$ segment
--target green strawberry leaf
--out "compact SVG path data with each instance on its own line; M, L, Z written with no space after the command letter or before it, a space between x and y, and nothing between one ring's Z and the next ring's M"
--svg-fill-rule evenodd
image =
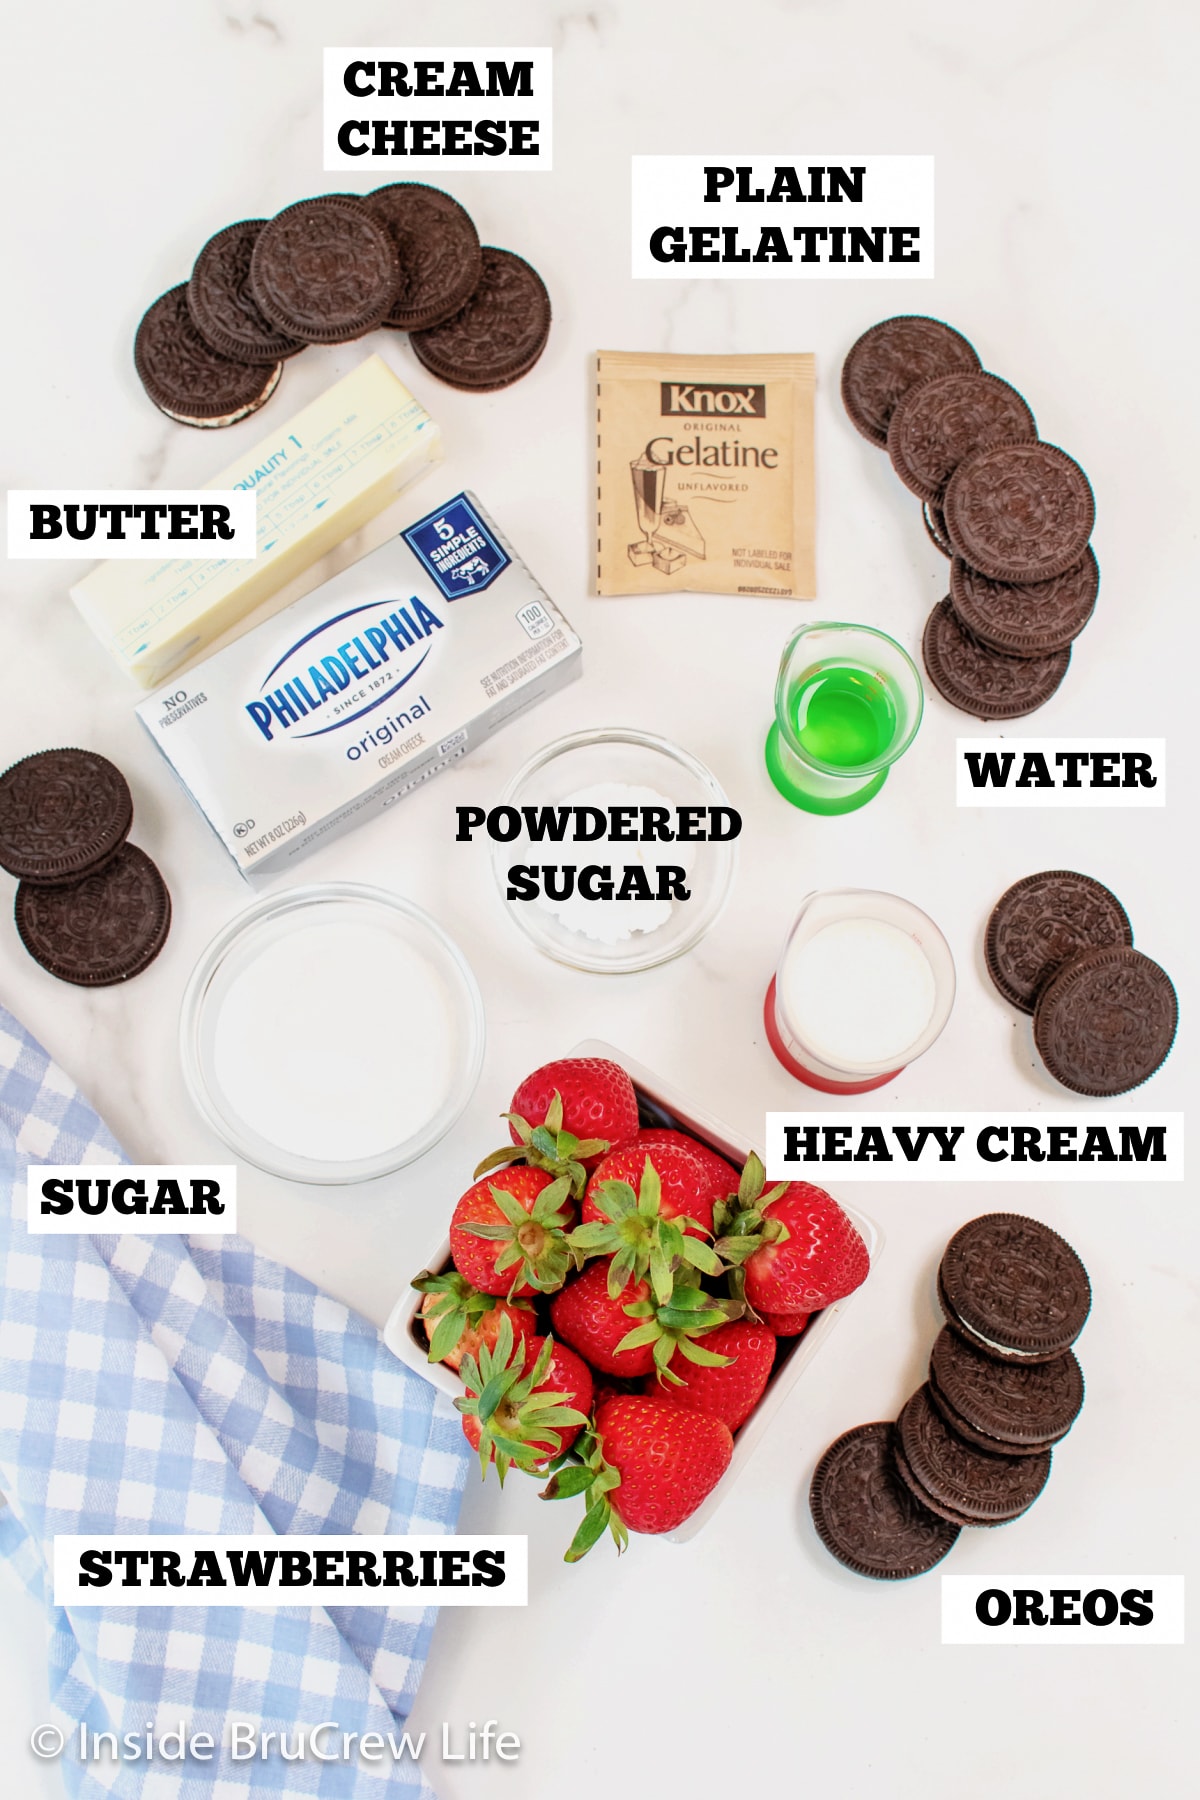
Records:
M517 1133L521 1145L513 1147L518 1149L528 1146L532 1136L533 1128L522 1116L514 1112L509 1112L501 1115Z
M616 1353L643 1347L650 1344L657 1344L663 1340L660 1326L656 1320L652 1320L625 1334L616 1347Z
M756 1206L765 1184L765 1168L757 1153L752 1151L747 1159L740 1176L737 1197L742 1208L746 1209Z
M540 1496L549 1500L568 1498L587 1492L592 1486L595 1479L594 1472L579 1463L563 1468L556 1472Z
M648 1155L644 1164L638 1195L638 1210L644 1219L658 1219L660 1215L661 1201L661 1181Z
M568 1235L568 1243L571 1248L581 1250L586 1254L596 1254L604 1251L611 1229L610 1225L601 1221L584 1223L576 1228Z
M654 1297L661 1305L670 1300L673 1284L671 1265L660 1243L652 1244L649 1255L649 1280Z
M463 1334L466 1324L465 1315L452 1302L449 1306L429 1315L434 1327L429 1339L428 1361L432 1363L440 1362L453 1352Z
M693 1236L687 1235L683 1237L681 1256L689 1265L711 1276L720 1275L723 1266L719 1257L712 1246Z
M564 1556L564 1560L569 1563L578 1562L591 1549L609 1527L611 1511L608 1501L603 1496L588 1508L581 1523Z
M525 1158L525 1150L523 1146L510 1145L499 1149L483 1159L474 1170L473 1179L478 1180L493 1169L503 1166L508 1166Z
M735 1359L712 1351L705 1348L694 1340L686 1337L680 1337L677 1346L682 1355L688 1360L699 1365L715 1367L729 1366Z
M510 1226L520 1228L527 1224L531 1215L512 1194L498 1184L489 1184L489 1191L496 1206Z

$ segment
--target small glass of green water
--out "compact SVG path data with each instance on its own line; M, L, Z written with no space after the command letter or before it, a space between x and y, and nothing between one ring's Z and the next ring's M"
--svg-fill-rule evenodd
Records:
M916 666L901 646L883 632L861 625L821 622L798 628L784 649L775 691L775 719L766 742L766 765L774 786L794 805L818 814L841 814L862 806L881 790L890 767L907 749L918 731L923 709L923 686Z

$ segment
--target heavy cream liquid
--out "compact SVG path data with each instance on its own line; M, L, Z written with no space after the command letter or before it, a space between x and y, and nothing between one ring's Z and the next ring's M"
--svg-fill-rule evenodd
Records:
M805 1046L832 1068L849 1072L891 1063L899 1067L931 1021L937 999L933 970L917 941L895 925L868 917L835 921L791 948L777 985L784 1013Z

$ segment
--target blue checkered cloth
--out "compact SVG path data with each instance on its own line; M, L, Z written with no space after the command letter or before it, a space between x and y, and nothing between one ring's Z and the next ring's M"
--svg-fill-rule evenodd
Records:
M455 1413L435 1390L394 1360L371 1324L235 1235L213 1250L185 1237L31 1237L24 1222L26 1165L123 1162L123 1152L65 1074L11 1016L0 1008L0 1552L47 1605L53 1720L68 1734L61 1765L70 1794L152 1800L239 1800L248 1795L433 1798L412 1758L378 1764L282 1760L276 1742L266 1760L230 1760L227 1724L238 1718L287 1735L335 1719L341 1732L376 1732L398 1744L427 1656L435 1612L381 1608L58 1608L53 1605L51 1545L55 1533L445 1533L455 1528L469 1454ZM80 1763L79 1732L175 1731L181 1719L222 1746L210 1763Z

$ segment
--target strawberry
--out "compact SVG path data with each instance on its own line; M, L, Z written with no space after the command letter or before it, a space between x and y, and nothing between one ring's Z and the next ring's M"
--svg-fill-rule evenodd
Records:
M638 1280L618 1290L615 1297L610 1290L610 1259L599 1257L553 1299L550 1309L554 1330L601 1372L629 1378L645 1375L657 1368L670 1382L678 1379L669 1366L678 1350L687 1361L716 1363L726 1360L694 1341L728 1321L730 1302L716 1300L694 1285L686 1267L675 1276L667 1303L657 1303L646 1280Z
M627 1141L638 1130L638 1108L635 1090L627 1073L611 1060L597 1058L566 1058L547 1064L522 1081L511 1100L510 1114L536 1125L545 1121L557 1093L562 1105L562 1126L579 1139L606 1139L606 1147ZM515 1122L510 1118L510 1131L515 1145L521 1141ZM592 1152L582 1160L593 1167L601 1152Z
M570 1248L578 1256L608 1255L608 1293L615 1300L627 1283L648 1277L657 1303L666 1304L671 1296L676 1272L685 1264L714 1276L722 1274L722 1266L712 1247L699 1236L699 1227L685 1215L670 1212L664 1202L657 1168L639 1147L626 1162L644 1157L638 1192L626 1179L606 1178L606 1170L626 1166L621 1151L607 1155L593 1175L583 1204L584 1222L569 1237ZM655 1153L668 1163L673 1153L669 1148Z
M515 1341L509 1318L503 1318L495 1348L483 1347L478 1358L465 1356L461 1370L467 1394L455 1401L466 1437L479 1454L482 1474L494 1460L501 1482L512 1464L532 1473L566 1451L586 1422L592 1406L593 1386L591 1372L581 1358L549 1337Z
M609 1258L591 1261L581 1274L562 1289L549 1304L553 1330L585 1358L593 1368L615 1376L640 1377L650 1372L654 1365L652 1348L648 1343L634 1350L618 1349L635 1324L624 1309L626 1304L649 1299L649 1286L641 1279L614 1298L608 1292Z
M671 1404L722 1419L733 1433L737 1430L757 1405L771 1372L775 1358L776 1336L767 1326L738 1320L721 1326L706 1336L704 1347L728 1359L723 1366L688 1364L679 1366L677 1384L660 1388L657 1377L647 1378L644 1391L668 1400Z
M848 1217L827 1192L807 1182L781 1184L764 1193L765 1173L760 1159L752 1154L744 1169L737 1196L716 1208L717 1252L731 1267L730 1286L735 1298L744 1299L754 1314L816 1312L857 1289L869 1273L869 1257L865 1244Z
M638 1128L637 1097L628 1076L619 1066L602 1058L561 1059L538 1070L519 1086L507 1115L512 1143L488 1155L475 1170L476 1179L495 1168L519 1162L542 1169L555 1178L566 1176L576 1197L582 1195L589 1172L619 1137L627 1137Z
M676 1130L663 1128L648 1128L639 1130L632 1142L648 1150L653 1150L669 1143L682 1146L699 1159L710 1176L714 1198L723 1198L737 1192L739 1172L736 1167L708 1145L685 1133Z
M505 1294L509 1300L527 1297L535 1292L551 1292L561 1287L573 1261L565 1236L575 1221L566 1178L554 1180L543 1170L520 1166L505 1170L493 1180L479 1180L458 1200L449 1233L452 1258L457 1270L477 1289L486 1294Z
M691 1412L656 1397L639 1395L607 1399L596 1411L592 1429L583 1437L584 1462L559 1469L543 1492L543 1498L556 1499L582 1493L588 1509L564 1560L578 1561L608 1528L621 1551L628 1541L628 1532L659 1533L674 1529L688 1518L711 1492L727 1468L734 1448L731 1432L723 1420L698 1412Z
M800 1335L804 1330L811 1316L808 1312L783 1313L766 1312L762 1314L763 1321L778 1338L786 1338Z
M481 1346L495 1347L502 1319L508 1315L516 1339L533 1337L537 1330L536 1318L528 1303L512 1303L480 1292L453 1268L440 1276L425 1270L410 1284L423 1294L421 1316L429 1342L428 1361L444 1363L457 1372L465 1355L477 1356Z
M644 1146L637 1143L607 1153L596 1166L588 1182L580 1214L584 1224L601 1221L606 1217L598 1199L605 1183L620 1182L637 1188L649 1160L660 1182L660 1212L663 1219L686 1218L690 1223L684 1228L695 1236L711 1234L714 1203L725 1190L714 1186L713 1178L687 1144L673 1143L656 1146L651 1157Z

